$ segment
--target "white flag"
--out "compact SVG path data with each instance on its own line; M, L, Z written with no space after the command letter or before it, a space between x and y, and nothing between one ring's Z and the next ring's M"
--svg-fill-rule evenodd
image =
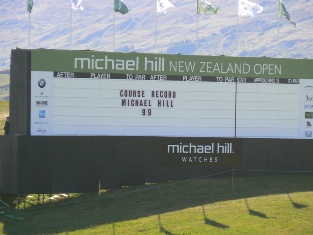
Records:
M77 10L77 9L84 10L84 9L81 5L81 4L83 0L71 0L72 9Z
M166 13L166 9L171 8L169 7L174 7L174 5L167 0L157 0L157 12L160 13Z
M239 0L238 13L238 15L245 16L250 16L254 17L255 15L259 14L263 11L263 7L255 3L253 3L247 0Z

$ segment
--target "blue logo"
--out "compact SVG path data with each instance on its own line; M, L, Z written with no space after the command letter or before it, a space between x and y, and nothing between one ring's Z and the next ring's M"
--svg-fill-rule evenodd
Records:
M45 118L45 110L39 110L39 118Z
M306 104L305 106L304 104L304 109L313 109L313 104Z
M44 88L46 84L46 83L45 79L42 78L38 80L38 85L40 88Z
M312 137L312 131L306 131L305 133L305 137Z

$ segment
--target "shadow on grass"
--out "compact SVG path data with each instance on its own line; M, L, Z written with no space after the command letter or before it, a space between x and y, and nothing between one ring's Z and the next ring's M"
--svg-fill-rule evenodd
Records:
M168 235L176 235L174 234L162 227L160 227L160 232L165 234Z
M158 214L158 221L159 225L160 233L163 233L167 235L176 235L172 233L168 230L163 227L161 219L160 214Z
M202 210L205 223L205 224L213 226L217 228L224 229L230 228L229 227L229 226L215 221L208 218L207 218L204 206L202 204Z
M230 228L231 227L208 218L205 212L203 205L230 200L242 199L246 200L246 205L250 214L262 218L268 218L265 214L251 209L246 198L268 195L312 191L312 176L301 177L277 176L261 176L257 177L248 177L236 178L234 192L232 192L232 177L223 177L175 182L132 187L125 187L121 189L111 190L106 191L100 194L83 194L74 198L69 198L54 202L31 206L25 209L15 210L11 215L24 220L4 219L0 216L0 220L3 224L3 234L48 234L65 233L103 225L108 225L111 234L118 230L120 235L121 226L117 227L115 225L124 221L134 220L151 216L159 216L159 228L161 233L168 234L173 234L162 224L160 215L170 212L179 211L188 208L202 206L202 211L205 224L222 229ZM306 206L294 202L289 194L290 200L296 209L303 208ZM162 221L167 223L172 221Z
M294 201L291 197L289 193L288 194L287 193L288 197L292 204L295 209L301 209L309 207L306 205L305 205L298 203L294 202Z
M245 203L248 211L250 215L260 217L258 218L262 218L267 219L268 217L264 213L254 210L251 209L246 198L244 199L245 201Z

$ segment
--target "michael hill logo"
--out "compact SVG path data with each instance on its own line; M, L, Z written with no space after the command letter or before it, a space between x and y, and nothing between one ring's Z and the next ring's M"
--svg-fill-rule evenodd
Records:
M233 143L213 143L206 145L196 145L191 143L187 144L183 144L182 143L175 145L169 144L167 149L167 153L170 154L214 154L214 153L218 154L222 153L223 154L232 154L234 153L233 148Z
M156 161L158 165L163 166L188 167L200 166L213 168L216 167L238 167L242 166L243 160L243 143L242 139L227 138L223 138L183 137L179 138L159 138L156 151L157 155Z
M206 164L223 164L232 162L236 161L237 158L235 154L232 142L214 142L207 144L197 144L189 143L185 144L181 143L177 144L167 144L167 154L173 156L172 160L178 161L182 164L197 164L201 165Z
M98 58L93 55L90 57L80 57L82 58L74 57L74 69L103 70L112 70L121 71L125 70L130 71L139 71L140 58L136 57L133 59L122 59L112 58L106 55L102 58ZM144 70L146 71L165 72L165 57L154 57L152 60L147 57L143 57L142 60L142 65Z

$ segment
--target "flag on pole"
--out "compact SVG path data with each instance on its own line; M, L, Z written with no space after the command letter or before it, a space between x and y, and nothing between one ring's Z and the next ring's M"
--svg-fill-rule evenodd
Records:
M263 11L263 7L255 3L251 2L247 0L239 0L238 11L238 15L243 16L251 16L253 17L259 14Z
M123 1L119 0L114 0L114 8L115 12L120 12L118 13L124 14L128 13L128 9L126 5Z
M219 7L211 4L208 0L197 0L197 14L217 14L221 11L219 11Z
M71 3L72 9L76 10L81 9L79 10L84 10L84 9L81 5L81 4L83 0L71 0Z
M170 2L167 0L157 0L157 12L160 13L166 13L166 9L173 7L175 6Z
M27 0L27 10L30 14L31 13L33 5L33 0Z
M279 0L279 16L280 18L284 17L291 22L294 26L295 27L296 27L296 23L291 19L290 15L287 10L283 2L281 1L283 0Z

